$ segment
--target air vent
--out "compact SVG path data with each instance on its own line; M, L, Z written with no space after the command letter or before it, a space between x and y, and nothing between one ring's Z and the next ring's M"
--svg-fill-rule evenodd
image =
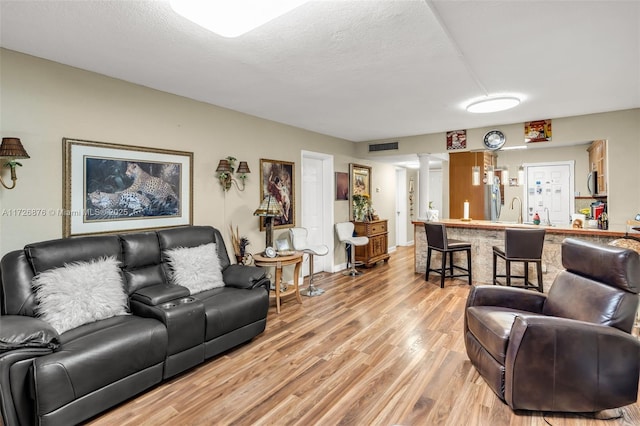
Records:
M390 143L370 144L369 147L369 152L383 151L392 150L397 150L398 148L398 142L388 142Z

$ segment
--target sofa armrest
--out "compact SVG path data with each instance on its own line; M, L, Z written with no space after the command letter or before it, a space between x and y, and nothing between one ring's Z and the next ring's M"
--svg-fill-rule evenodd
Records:
M50 324L38 318L19 315L6 315L0 317L0 354L17 349L40 348L55 350L59 345L59 334Z
M223 272L223 280L226 286L244 289L252 289L258 287L263 286L268 290L270 281L266 276L266 270L260 267L234 264L226 268Z
M28 377L29 367L33 358L52 353L59 345L59 334L49 323L37 318L19 315L5 315L0 317L0 412L4 421L7 426L20 424L30 418L32 407Z
M34 358L50 354L54 351L50 348L37 348L27 347L0 353L0 425L4 421L4 426L14 426L32 423L34 410L31 382L31 378L30 369Z
M189 296L190 292L187 288L178 285L162 284L158 284L139 289L131 295L131 299L150 306L156 306L169 301Z
M637 400L638 380L640 373L640 341L631 335L613 327L569 319L539 315L516 318L512 327L505 359L505 399L512 409L551 411L593 412L632 404Z
M466 306L494 306L505 307L535 313L541 313L547 297L545 294L518 288L486 285L480 286L472 286L469 293Z

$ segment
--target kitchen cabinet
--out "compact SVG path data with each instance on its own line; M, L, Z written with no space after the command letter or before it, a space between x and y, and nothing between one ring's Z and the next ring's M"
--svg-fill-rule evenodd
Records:
M607 195L607 181L606 158L606 140L594 140L587 150L589 154L589 165L590 169L589 172L597 172L597 194L594 195L600 197Z
M369 238L368 245L358 246L355 247L355 261L363 264L368 267L373 265L379 261L383 261L387 262L390 256L388 253L388 231L387 220L375 220L366 222L354 221L356 236L365 236Z
M490 220L485 217L485 188L483 180L484 174L488 167L493 166L493 158L494 154L491 152L461 152L461 153L449 153L449 217L455 219L463 218L463 209L465 201L469 201L469 217L476 220ZM477 186L472 186L472 169L475 165L480 167L481 181L481 185Z

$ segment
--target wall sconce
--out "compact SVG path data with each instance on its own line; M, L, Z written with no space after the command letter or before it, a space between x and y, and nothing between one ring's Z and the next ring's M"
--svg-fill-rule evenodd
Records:
M7 186L0 175L0 184L7 189L12 189L15 187L17 179L16 170L16 166L22 166L22 164L14 160L17 160L15 159L30 158L30 157L22 145L19 138L3 138L0 147L0 158L9 160L3 164L3 167L10 167L12 184L11 186Z
M265 217L265 234L266 232L265 248L273 247L273 240L272 223L274 217L278 217L283 215L283 211L280 205L274 196L270 195L266 195L258 208L254 213L255 216Z
M236 179L233 178L233 174L235 170L235 163L237 159L233 157L229 157L220 160L216 170L221 185L224 191L228 191L233 183L239 191L244 191L245 187L245 180L250 170L246 161L240 161L237 170L238 177L241 181L243 187L240 187Z

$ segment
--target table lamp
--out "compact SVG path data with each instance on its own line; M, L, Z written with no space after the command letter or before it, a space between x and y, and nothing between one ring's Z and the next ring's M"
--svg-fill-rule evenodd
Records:
M274 196L270 195L266 195L262 201L259 207L255 210L254 215L266 218L265 219L266 243L265 247L272 247L273 239L272 223L274 217L278 217L283 215L283 211L280 205Z

